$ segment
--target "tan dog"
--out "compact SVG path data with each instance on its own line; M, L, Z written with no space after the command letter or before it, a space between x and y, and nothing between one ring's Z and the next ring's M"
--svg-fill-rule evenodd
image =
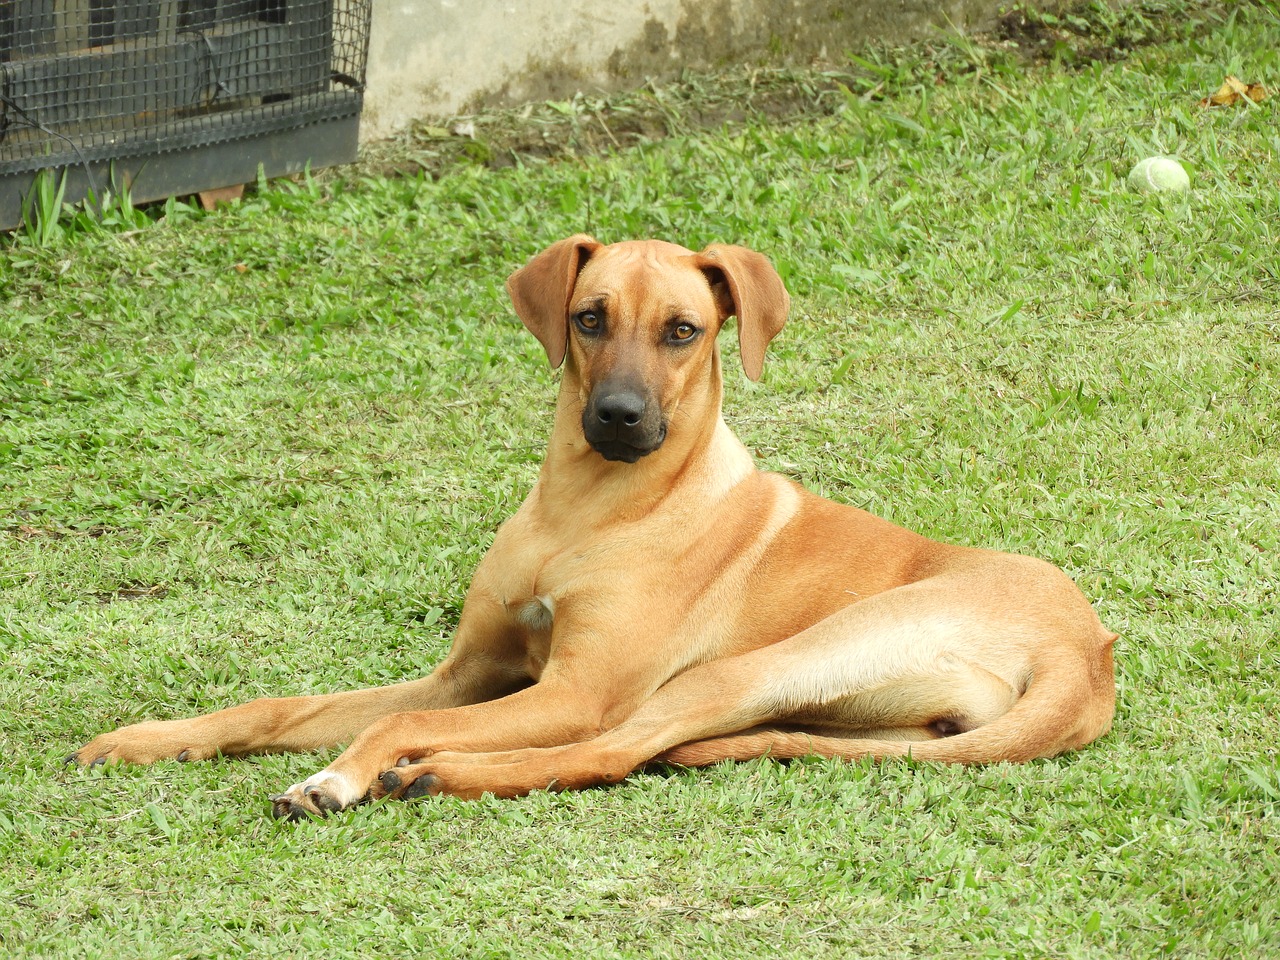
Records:
M935 543L859 510L821 499L779 475L759 471L721 418L722 370L715 336L729 316L737 315L743 367L753 380L761 375L766 346L784 325L790 300L767 259L741 247L712 246L698 253L657 241L603 245L581 234L556 243L510 277L508 288L519 316L564 371L551 440L539 480L516 515L503 525L471 584L452 651L429 677L389 687L321 696L261 700L194 719L142 723L100 736L72 756L83 764L314 749L353 741L329 767L274 798L274 814L292 817L339 810L372 796L519 794L616 782L653 758L689 765L762 756L900 757L967 763L1030 760L1081 747L1108 730L1114 713L1113 640L1083 596L1061 571L1037 559Z

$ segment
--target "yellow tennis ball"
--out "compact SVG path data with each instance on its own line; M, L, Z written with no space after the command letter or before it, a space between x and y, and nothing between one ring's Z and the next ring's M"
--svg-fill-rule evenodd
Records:
M1177 160L1167 157L1151 157L1143 160L1133 167L1127 179L1130 188L1140 192L1180 192L1188 189L1190 185L1189 176Z

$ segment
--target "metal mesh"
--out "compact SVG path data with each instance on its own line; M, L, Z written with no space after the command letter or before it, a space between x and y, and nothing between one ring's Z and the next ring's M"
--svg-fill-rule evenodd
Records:
M23 171L72 163L167 152L359 114L364 84L371 0L0 0L0 171Z

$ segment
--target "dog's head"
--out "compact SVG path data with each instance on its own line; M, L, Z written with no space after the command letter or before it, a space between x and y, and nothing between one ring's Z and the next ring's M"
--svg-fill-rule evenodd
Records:
M716 356L715 337L729 316L737 316L741 358L746 374L755 381L761 377L766 347L785 323L790 301L780 278L766 257L742 247L716 244L697 253L662 241L635 241L604 246L586 235L575 235L544 250L508 279L507 288L519 317L542 344L553 367L570 357L570 367L580 382L583 401L582 426L587 441L604 459L633 462L659 448L665 439L671 416L692 387L710 384Z

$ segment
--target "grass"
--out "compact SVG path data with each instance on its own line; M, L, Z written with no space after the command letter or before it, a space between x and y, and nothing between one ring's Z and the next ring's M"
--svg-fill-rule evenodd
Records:
M671 129L663 139L543 162L518 154L505 170L454 162L434 177L381 177L379 161L338 178L272 185L212 216L175 202L148 213L17 234L0 248L0 739L8 763L0 791L0 945L13 957L429 956L1260 957L1280 955L1277 593L1280 501L1280 155L1275 103L1203 112L1195 104L1229 73L1280 86L1280 19L1265 5L1141 7L1144 43L1114 62L1051 50L1032 65L1002 45L954 44L941 71L935 50L863 56L843 77L812 80L816 106L807 117L748 116L711 131ZM96 732L140 718L188 715L267 694L321 691L419 676L444 654L471 569L537 474L556 379L500 292L504 275L549 241L583 228L607 239L656 234L694 246L729 239L770 253L794 293L793 317L757 386L731 375L727 416L764 465L936 537L1038 554L1068 569L1118 633L1119 716L1112 734L1079 754L1019 767L948 769L901 763L762 762L638 775L616 789L502 801L383 804L296 826L268 819L266 796L324 764L317 754L93 771L64 769L61 757ZM1186 197L1142 197L1123 187L1129 165L1153 152L1178 155L1193 175Z

